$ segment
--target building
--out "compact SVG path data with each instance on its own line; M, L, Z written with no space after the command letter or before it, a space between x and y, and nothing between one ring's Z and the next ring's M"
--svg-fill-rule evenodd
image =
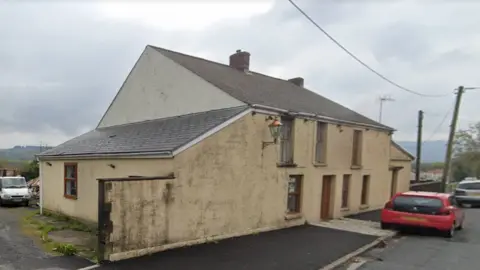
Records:
M98 221L98 178L141 176L175 176L168 189L175 199L169 205L168 215L158 210L165 205L157 198L162 191L156 188L126 189L113 195L117 201L112 207L127 207L123 203L133 198L150 198L147 202L155 202L155 207L145 203L143 208L123 209L123 220L114 220L113 224L130 222L132 231L139 230L140 223L147 227L144 231L161 230L145 220L164 214L168 220L161 224L165 234L151 234L158 239L148 245L196 240L215 235L227 235L259 229L268 230L328 219L381 208L394 192L408 190L411 156L392 144L391 136L394 130L306 89L302 78L284 80L250 71L250 54L240 50L230 56L230 64L226 65L152 46L147 46L99 123L96 129L40 154L41 207L94 223Z

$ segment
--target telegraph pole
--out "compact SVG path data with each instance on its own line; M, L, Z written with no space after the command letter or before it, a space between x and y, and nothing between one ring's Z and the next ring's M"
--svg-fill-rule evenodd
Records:
M383 122L382 121L383 105L384 102L390 101L394 101L395 100L388 96L382 96L378 99L380 100L380 104L379 119L379 123Z
M441 191L446 193L446 189L450 171L452 152L453 145L457 122L458 118L459 110L462 96L465 90L463 86L459 86L457 90L456 96L456 100L453 114L450 127L450 131L449 136L446 153L441 186Z
M418 123L417 138L416 157L416 164L415 177L415 181L418 182L420 181L420 169L421 161L422 141L422 137L423 121L424 113L421 109L418 112Z

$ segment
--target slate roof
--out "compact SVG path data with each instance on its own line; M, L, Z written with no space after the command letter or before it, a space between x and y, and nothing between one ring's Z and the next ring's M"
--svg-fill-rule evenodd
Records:
M231 118L248 109L248 106L241 106L232 108L216 110L148 121L96 129L79 136L60 145L54 148L41 153L38 157L61 156L89 156L93 155L138 154L171 152L184 145Z
M297 86L290 82L251 71L246 73L233 68L227 65L192 56L149 45L149 46L222 90L231 96L250 105L255 104L264 105L294 112L310 113L341 120L376 126L383 129L392 130L393 129L364 116L335 102L304 88Z

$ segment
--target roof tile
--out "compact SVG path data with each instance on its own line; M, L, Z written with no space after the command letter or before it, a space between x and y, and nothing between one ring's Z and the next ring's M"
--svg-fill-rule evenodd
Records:
M52 156L86 155L101 154L119 154L148 153L168 151L173 151L191 141L224 122L247 109L247 105L233 108L223 109L168 118L154 120L130 124L97 129L88 132L40 154L41 157Z
M307 89L296 85L286 80L279 79L255 72L242 72L227 65L157 47L150 46L165 56L176 62L222 90L233 97L248 104L258 104L282 109L294 112L310 113L345 121L377 126L384 129L393 130L393 129L366 117L352 110Z

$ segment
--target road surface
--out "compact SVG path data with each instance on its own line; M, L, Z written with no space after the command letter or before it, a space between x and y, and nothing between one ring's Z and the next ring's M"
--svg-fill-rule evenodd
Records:
M21 233L21 226L20 222L22 215L26 213L26 209L14 207L0 207L0 270L73 270L90 265L82 259L76 257L56 256L50 256L37 247L33 240Z
M359 269L364 270L439 270L463 270L480 269L480 209L465 209L467 215L463 230L457 232L453 239L447 239L435 234L431 234L422 236L413 234L410 234L392 242L387 248L380 253L370 253L368 257L381 259L368 262Z

